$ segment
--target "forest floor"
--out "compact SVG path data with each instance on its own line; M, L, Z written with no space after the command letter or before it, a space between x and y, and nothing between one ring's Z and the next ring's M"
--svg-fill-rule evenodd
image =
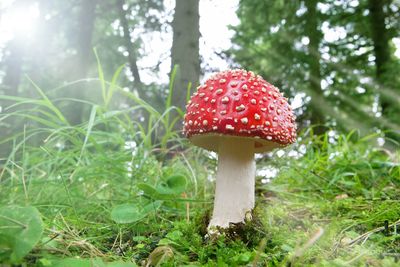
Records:
M262 170L269 169L278 173L268 184L265 177L258 176L256 188L257 203L253 222L237 228L237 235L225 235L210 241L205 238L205 230L212 205L213 181L215 156L194 148L178 154L171 161L163 161L149 151L133 146L119 150L115 148L100 153L94 149L89 149L81 156L81 151L46 147L39 149L26 148L24 156L18 164L11 160L4 167L1 177L0 258L5 266L12 263L24 266L196 266L200 265L215 266L398 266L400 262L400 180L399 155L370 145L373 137L361 139L351 135L340 135L329 141L328 135L304 137L290 150L281 150L258 160L257 167Z
M256 207L251 223L236 226L236 235L230 233L211 240L206 238L206 229L213 203L216 155L195 147L171 130L174 123L166 112L159 112L131 93L120 90L124 97L137 103L127 110L110 110L109 105L117 86L102 82L103 105L94 104L89 108L88 121L76 126L70 126L61 109L37 87L42 99L7 98L16 102L16 106L26 107L27 103L34 109L16 111L11 115L4 113L2 119L5 123L13 115L29 120L17 135L0 142L11 142L13 148L0 168L0 266L114 266L385 266L400 266L400 147L389 150L377 145L378 134L360 137L356 131L345 134L332 131L320 136L313 135L311 131L302 132L294 145L257 157ZM144 127L135 116L139 108L149 113L148 126ZM168 100L166 110L171 110ZM175 144L182 149L173 149Z

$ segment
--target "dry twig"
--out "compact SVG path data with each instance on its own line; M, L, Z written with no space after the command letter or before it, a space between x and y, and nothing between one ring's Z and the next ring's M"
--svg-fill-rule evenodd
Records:
M376 228L360 235L347 243L348 246L352 246L360 242L360 240L362 244L366 242L371 235L382 231L385 230L385 226L381 226L381 227ZM399 220L389 225L388 227L395 227L400 226L400 218Z

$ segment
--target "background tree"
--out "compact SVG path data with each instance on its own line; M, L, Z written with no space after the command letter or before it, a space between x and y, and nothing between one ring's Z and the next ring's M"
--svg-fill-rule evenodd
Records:
M400 69L399 60L395 61L391 47L391 39L400 34L399 28L400 24L399 20L400 4L399 2L388 0L381 1L375 0L369 0L368 5L370 25L369 30L373 45L373 51L375 59L375 76L379 93L382 112L382 116L390 121L396 120L398 123L400 111L400 76L397 74ZM389 129L392 127L383 126L384 128ZM386 23L386 21L390 21L393 23Z
M342 32L340 39L327 43L330 58L336 61L329 64L328 69L331 74L331 83L336 92L335 97L339 105L359 121L363 121L368 131L371 127L399 132L400 129L395 114L387 111L395 110L399 102L399 79L394 73L400 70L399 60L395 58L392 46L392 38L400 35L398 26L399 20L399 4L392 1L380 1L379 7L386 11L380 14L372 14L371 6L372 2L367 0L340 4L333 1L328 2L328 8L325 13L330 28ZM379 39L376 35L377 28L382 27L382 18L385 22ZM390 138L398 139L398 134L388 134Z
M141 81L140 75L137 63L137 52L133 43L132 44L132 40L131 34L133 27L129 25L129 23L126 10L128 6L125 2L125 0L117 0L117 7L119 11L119 19L123 32L124 46L128 53L128 60L129 68L134 80L134 85L138 90L142 89L143 85Z
M4 60L2 63L4 71L4 75L0 89L1 87L5 94L14 96L18 96L18 88L20 84L25 53L27 46L27 42L25 34L21 31L15 31L13 38L9 43L8 47L4 49ZM29 1L23 0L15 3L9 8L8 12L13 13L23 9L26 12L29 7Z
M140 35L133 36L133 31L138 29L142 32L161 31L161 24L164 20L163 1L159 0L146 1L142 0L128 0L124 1L114 0L105 2L96 0L67 2L63 1L35 0L36 1L15 0L9 5L5 5L2 12L29 15L32 8L36 8L38 12L34 29L28 33L16 29L12 38L1 48L0 55L5 55L0 58L0 93L12 96L35 98L39 97L36 91L26 77L28 77L41 87L50 97L57 98L59 106L66 117L71 124L78 124L87 119L89 112L87 105L83 104L82 100L97 101L100 97L99 84L88 78L97 77L97 68L93 48L97 46L103 64L106 73L112 73L121 65L126 63L130 71L123 71L119 83L120 87L129 87L131 91L138 90L137 82L140 68L136 65L136 74L132 72L134 66L132 58L138 60L145 55L144 51L139 52L143 44ZM3 119L0 123L0 133L1 139L20 131L26 121L14 118ZM161 97L164 93L159 87L149 83L139 96L151 100L156 99L155 103L162 103ZM1 147L3 156L8 154L10 144ZM8 104L2 100L0 106L3 111ZM123 102L115 99L115 106ZM133 76L137 76L133 85L131 81ZM25 20L17 27L24 27Z
M237 14L240 19L240 24L234 28L236 32L233 41L237 46L228 52L233 58L237 62L245 68L254 69L279 87L291 97L300 92L305 92L312 97L306 115L301 110L298 115L304 114L303 118L318 124L323 124L325 120L321 107L328 107L320 103L324 101L321 86L322 72L320 48L322 40L321 25L321 15L317 9L317 1L293 1L286 3L282 1L249 1L243 0L240 4Z
M75 19L72 25L71 36L75 36L75 38L69 38L72 42L72 47L75 48L76 52L71 62L69 71L70 73L70 80L73 81L86 78L90 69L93 58L92 44L93 34L96 17L96 12L97 0L81 0L79 3L79 9L75 15ZM73 105L70 106L68 113L70 116L70 123L74 125L81 123L82 120L84 104L77 102ZM85 84L78 84L73 90L70 97L76 99L83 99L87 98L85 95ZM72 35L72 34L76 29L76 34Z
M171 58L172 68L178 65L178 70L174 81L173 94L173 105L184 110L186 102L186 90L190 84L193 91L198 84L200 75L199 37L200 39L199 24L199 0L176 0L176 4L173 22L172 21L173 33L173 42L171 52ZM178 123L176 127L179 128L182 126Z
M280 1L251 1L241 0L237 13L241 23L234 28L236 32L233 41L237 46L228 52L238 63L246 68L256 69L274 83L279 85L292 97L302 97L307 105L297 111L305 123L309 120L313 124L325 123L329 126L337 124L340 128L347 129L357 128L366 134L373 126L385 129L398 130L398 125L393 121L387 121L387 115L380 119L380 109L376 107L378 98L385 99L384 95L390 95L391 99L398 100L398 94L392 89L399 88L398 78L393 76L382 79L380 83L390 81L391 85L381 86L386 89L375 90L378 83L374 81L374 69L382 69L377 61L380 56L390 67L385 68L388 74L397 69L393 53L395 51L389 49L392 38L399 35L398 28L393 27L398 24L398 5L391 1L378 1L386 30L381 33L388 36L380 39L372 36L377 23L382 27L382 17L378 23L378 15L371 15L371 6L374 1L353 1L343 2L327 0L318 1L314 0L294 1L287 3ZM376 45L386 51L382 56L376 53ZM382 111L386 104L382 101ZM317 133L322 130L317 128Z

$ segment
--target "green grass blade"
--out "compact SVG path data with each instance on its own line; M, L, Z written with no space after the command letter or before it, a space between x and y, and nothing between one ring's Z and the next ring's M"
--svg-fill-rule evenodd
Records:
M68 121L66 119L62 114L62 113L52 102L41 89L38 85L36 85L28 76L27 78L38 92L42 97L47 107L48 108L54 112L57 116L59 120L63 123L67 125L69 125Z
M94 49L93 49L97 64L97 66L98 74L101 85L101 90L104 104L105 102L106 104L106 98L107 100L106 94L107 96L106 89L107 91L106 86L104 74L100 59L98 55L97 50L95 47Z
M80 154L77 163L77 165L79 165L87 143L93 127L96 116L97 110L97 106L93 105L91 110L89 120L87 126L87 130L83 144L81 148Z

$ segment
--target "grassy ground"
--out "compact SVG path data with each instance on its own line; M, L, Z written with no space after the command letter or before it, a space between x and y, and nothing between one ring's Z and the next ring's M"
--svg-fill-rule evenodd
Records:
M257 203L253 222L237 228L237 235L226 235L214 240L205 240L205 229L212 205L216 160L213 155L191 146L171 130L173 123L167 112L160 113L130 93L124 93L112 83L102 83L104 104L89 104L91 111L87 121L79 126L70 126L55 102L44 95L38 100L17 98L9 99L20 105L30 103L30 112L13 112L13 116L23 116L34 125L23 129L19 135L14 137L14 149L0 170L0 261L3 265L46 266L211 266L398 266L400 262L400 182L399 152L391 152L374 145L377 136L359 137L356 133L315 136L310 132L302 133L297 145L257 158L258 170L273 169L278 175L267 183L262 171L257 178L256 193ZM131 101L129 110L111 110L108 105L117 90ZM150 122L145 128L133 118L134 111L143 110L149 113ZM173 150L172 144L181 146L184 150Z

